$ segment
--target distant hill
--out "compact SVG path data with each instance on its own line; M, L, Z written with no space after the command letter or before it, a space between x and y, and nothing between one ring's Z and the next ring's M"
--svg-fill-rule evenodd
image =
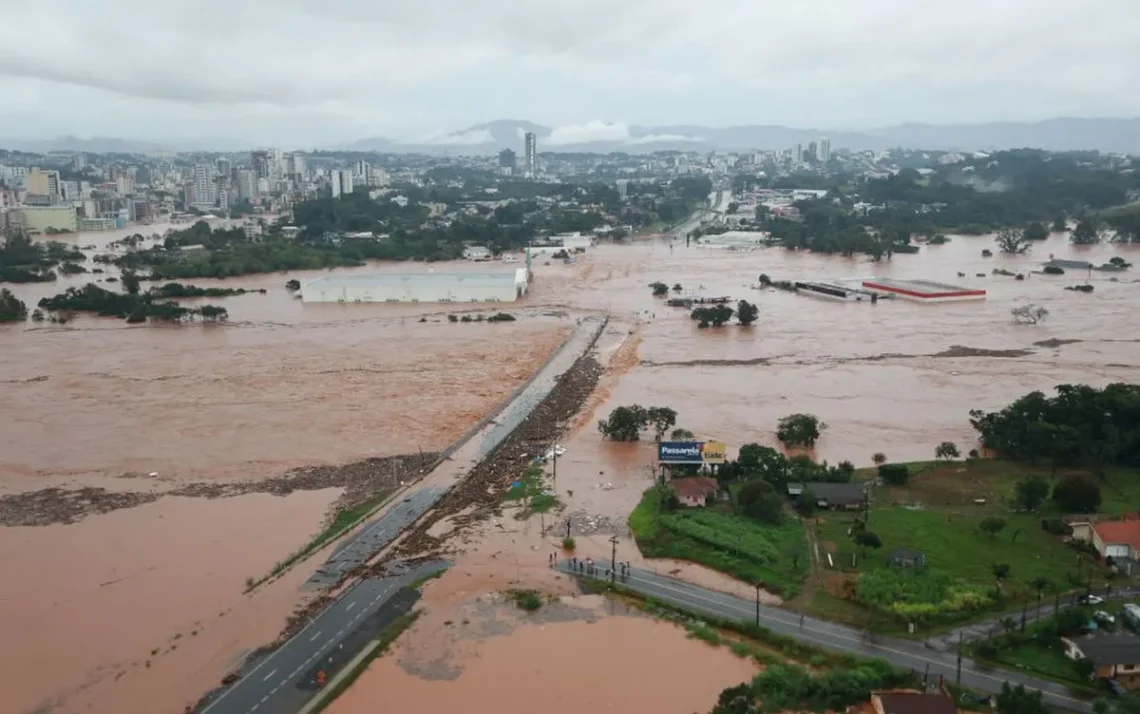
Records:
M1140 155L1140 118L1111 119L1059 118L1036 122L1005 122L943 125L927 124L906 124L862 132L766 125L711 127L696 125L669 125L653 126L595 125L593 132L577 127L550 127L523 120L497 120L408 142L375 136L325 148L352 151L442 154L490 154L507 147L522 152L525 132L535 132L541 152L623 152L640 153L663 150L736 151L785 149L827 136L833 148L884 150L894 148L945 150L983 150L1029 147L1056 151L1095 150ZM66 151L141 153L157 151L245 151L259 143L236 139L210 138L165 142L143 142L107 137L84 139L69 136L50 140L0 140L0 148L39 152Z
M345 148L356 150L432 153L492 153L505 148L522 149L524 132L534 131L541 151L576 152L645 152L663 150L768 150L783 149L828 137L833 148L884 150L894 148L945 150L983 150L1030 147L1055 151L1096 150L1140 155L1140 118L1111 119L1059 118L1038 122L1002 122L968 125L906 124L862 132L766 125L715 127L692 125L629 126L625 139L553 143L549 141L557 129L521 120L500 120L476 125L423 142L399 142L387 139L367 139L349 144Z

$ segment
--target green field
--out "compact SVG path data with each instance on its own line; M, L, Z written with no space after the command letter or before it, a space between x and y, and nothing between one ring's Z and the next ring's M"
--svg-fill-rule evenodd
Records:
M647 557L671 558L695 562L726 573L748 583L761 583L769 590L789 598L797 594L809 570L809 556L803 524L791 514L778 526L759 523L718 509L698 508L666 512L661 507L664 493L660 487L648 490L629 518L629 523L641 552Z
M1049 468L995 460L967 463L911 463L912 480L905 487L875 487L866 529L880 536L882 548L862 550L848 534L857 514L831 511L820 512L811 527L823 554L832 554L834 568L824 560L817 569L818 578L830 582L826 593L812 593L810 600L795 605L807 610L845 621L882 621L881 615L926 626L973 619L1018 607L1025 600L1036 601L1035 579L1042 578L1050 583L1043 593L1048 600L1055 591L1069 591L1091 578L1095 587L1104 584L1104 565L1041 529L1041 519L1061 516L1052 502L1047 500L1037 513L1018 513L1013 504L1015 484L1027 475L1042 475L1053 483L1069 471L1052 474ZM1115 470L1102 485L1102 514L1117 514L1140 507L1140 475L1133 471ZM926 570L917 572L887 565L887 554L898 547L922 551L926 558ZM978 526L987 517L1003 518L1006 527L994 535L985 534ZM994 564L1009 565L1009 573L997 589Z

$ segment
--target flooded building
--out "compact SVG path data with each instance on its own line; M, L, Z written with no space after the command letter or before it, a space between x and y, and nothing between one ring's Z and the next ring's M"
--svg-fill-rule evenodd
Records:
M918 302L940 302L985 299L987 290L924 280L908 280L873 277L862 281L862 287L874 293L893 296Z
M497 272L415 273L389 273L323 276L301 285L302 302L393 302L467 303L472 302L513 302L525 294L528 284L528 272L525 267L514 270Z

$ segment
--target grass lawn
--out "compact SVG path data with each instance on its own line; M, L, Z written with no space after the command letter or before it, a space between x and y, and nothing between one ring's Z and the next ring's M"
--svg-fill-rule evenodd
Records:
M1089 682L1081 682L1074 668L1074 662L1066 657L1060 649L1047 648L1032 644L1023 644L1000 649L997 658L993 661L1008 667L1036 672L1049 678L1089 686Z
M1004 601L983 610L969 608L937 616L926 625L940 628L951 622L998 616L998 611L1018 608L1021 600L1037 601L1031 582L1040 577L1049 580L1053 588L1074 589L1073 579L1092 577L1094 586L1102 586L1105 569L1097 560L1081 553L1040 529L1040 520L1061 515L1052 502L1047 500L1038 513L1016 513L1012 504L1016 482L1029 475L1040 475L1054 482L1072 470L1059 469L1055 476L1048 467L993 460L983 460L971 464L927 462L908 464L913 477L906 486L883 486L874 488L868 528L882 539L883 547L863 554L847 534L857 514L838 511L818 511L816 522L808 521L823 553L831 553L836 567L827 566L825 555L819 575L828 592L815 593L792 606L851 623L869 624L879 620L870 607L851 600L850 582L840 588L844 579L849 581L863 573L888 569L886 558L893 548L903 547L924 552L929 576L945 577L965 588L973 587L976 592L993 593L994 586L993 564L1001 562L1010 566L1010 577L1003 582ZM1102 485L1102 514L1117 514L1140 507L1140 479L1135 471L1120 469L1109 472L1107 483ZM1005 528L992 537L980 531L979 523L988 516L1005 519ZM872 478L874 469L861 470L857 476ZM894 629L889 623L878 622L875 629ZM1045 592L1046 603L1052 598L1051 591Z
M661 511L662 491L655 488L648 491L630 516L629 523L641 552L647 557L663 557L690 561L704 565L750 583L762 583L770 590L789 598L799 592L801 584L809 571L809 554L803 526L798 519L789 514L781 525L767 525L723 511L706 508L683 509L673 512Z
M857 569L861 571L887 567L886 556L893 548L902 547L920 550L925 554L928 568L974 584L992 586L994 582L992 566L996 562L1010 564L1011 574L1005 588L1025 589L1036 577L1045 577L1057 584L1068 583L1068 573L1090 567L1090 560L1041 529L1038 516L1026 514L1006 514L1006 528L993 537L980 532L978 525L986 515L940 510L915 510L899 506L884 506L871 509L868 529L879 535L883 543L882 549L868 552L868 558L857 557ZM828 513L820 516L819 537L826 550L833 552L838 568L851 569L851 556L860 552L846 533L854 518L851 514Z

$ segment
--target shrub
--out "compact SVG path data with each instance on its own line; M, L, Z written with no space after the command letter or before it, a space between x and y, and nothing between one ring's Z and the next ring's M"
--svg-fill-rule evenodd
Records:
M1072 474L1064 477L1054 488L1052 498L1060 508L1069 512L1078 513L1096 512L1101 503L1101 496L1098 484L1091 476L1080 474Z
M576 547L576 542L574 538L568 536L563 538L562 542L562 546L564 550L569 551L574 551Z
M532 590L509 590L508 594L518 607L526 611L531 612L538 610L542 605L542 601L538 593Z
M884 483L891 485L900 486L904 485L909 482L910 472L907 466L903 464L883 464L878 467L878 474Z
M1056 266L1045 266L1042 271L1044 274L1055 275L1063 275L1065 271L1061 268Z
M456 323L459 322L459 318L457 315L453 314L448 314L447 317L448 321L452 323Z
M659 281L649 284L650 287L654 296L661 296L666 295L669 291L669 287L664 283Z
M508 313L500 312L487 318L487 322L505 322L514 321L517 319L512 315Z
M1041 528L1046 532L1052 535L1059 536L1067 536L1072 535L1073 531L1071 526L1059 519L1043 519L1041 522Z

